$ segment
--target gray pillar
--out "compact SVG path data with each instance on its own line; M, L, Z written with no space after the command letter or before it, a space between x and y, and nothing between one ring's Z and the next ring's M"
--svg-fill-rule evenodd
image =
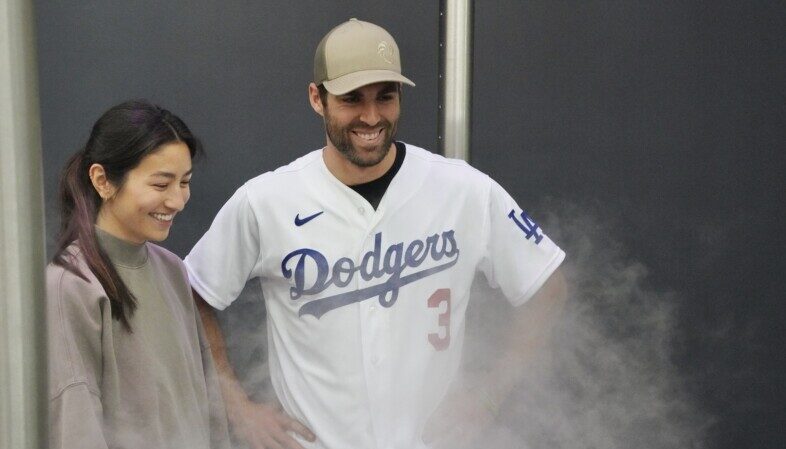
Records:
M440 84L439 117L440 129L438 135L441 153L448 157L469 160L471 121L472 32L473 28L473 0L442 0L440 6Z
M36 61L35 57L33 8L31 0L0 0L0 303L0 438L0 447L10 449L32 449L46 447L46 342L43 273L45 257L44 243L41 144Z

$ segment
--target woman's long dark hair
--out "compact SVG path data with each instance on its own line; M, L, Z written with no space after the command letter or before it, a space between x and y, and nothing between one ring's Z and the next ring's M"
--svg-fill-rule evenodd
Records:
M96 238L94 227L102 202L89 177L89 169L94 164L100 164L104 169L107 179L114 185L121 188L129 171L136 167L146 156L155 152L163 145L174 142L184 142L189 149L192 158L202 153L201 145L182 120L168 111L143 100L123 102L105 112L94 125L86 145L69 159L61 176L59 188L61 226L52 263L61 266L87 281L87 277L81 272L73 255L67 248L75 241L89 268L103 287L112 305L112 317L121 322L124 328L131 332L130 319L137 307L134 296L122 280L106 254L100 247Z

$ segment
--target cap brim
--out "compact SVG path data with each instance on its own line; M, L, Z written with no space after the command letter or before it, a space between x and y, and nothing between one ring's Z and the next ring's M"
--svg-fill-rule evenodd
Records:
M363 86L380 82L399 82L413 86L416 86L414 83L399 73L387 70L368 70L348 74L332 80L327 80L322 83L325 87L327 91L334 95L342 95Z

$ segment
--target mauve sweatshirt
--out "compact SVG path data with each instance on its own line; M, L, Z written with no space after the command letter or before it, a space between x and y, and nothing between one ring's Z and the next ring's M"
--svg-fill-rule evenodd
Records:
M111 314L112 305L97 279L87 267L76 244L67 249L88 281L59 266L51 264L47 267L47 313L49 389L50 449L126 448L131 449L152 448L229 449L228 426L215 368L182 262L176 255L154 244L133 245L96 228L100 245L108 254L119 274L137 300L137 308L131 319L132 332L128 332Z

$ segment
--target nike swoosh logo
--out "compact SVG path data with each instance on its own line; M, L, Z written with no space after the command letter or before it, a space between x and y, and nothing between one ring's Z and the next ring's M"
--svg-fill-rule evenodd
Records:
M298 213L296 216L294 221L295 225L299 227L307 223L325 212L323 210L312 215L305 217L301 219Z

